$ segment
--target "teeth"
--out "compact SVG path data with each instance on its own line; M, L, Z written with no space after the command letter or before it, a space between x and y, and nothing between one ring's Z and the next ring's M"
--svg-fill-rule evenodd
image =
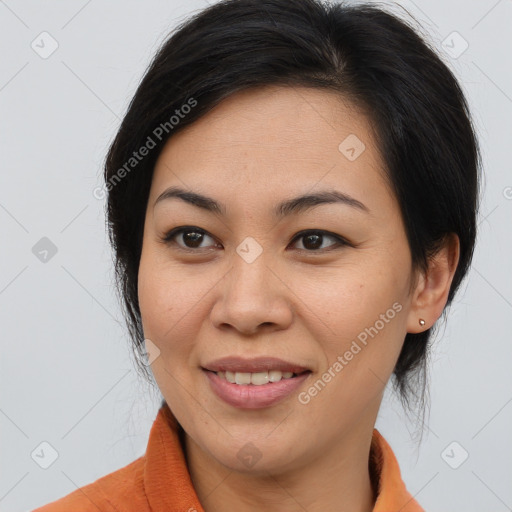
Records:
M251 384L256 385L260 385L267 384L269 381L269 375L267 371L263 371L265 372L261 372L249 374L247 374L251 376L250 377Z
M234 375L236 384L239 384L246 385L251 383L251 374L249 373L242 373L236 372Z
M216 372L219 377L226 380L231 383L235 383L239 385L246 385L250 384L257 385L263 385L269 382L277 382L283 379L291 378L294 374L291 372L285 372L270 370L272 371L267 371L254 373L240 372L232 372L228 371L224 372Z

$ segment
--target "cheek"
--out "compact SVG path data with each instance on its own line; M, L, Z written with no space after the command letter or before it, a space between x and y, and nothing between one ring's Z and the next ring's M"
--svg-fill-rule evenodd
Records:
M148 249L147 253L143 252L139 269L138 286L139 305L145 337L151 339L159 348L165 360L176 366L182 355L191 351L193 347L192 341L203 323L207 307L208 293L215 284L216 279L204 272L196 266L186 270L160 258L158 254L152 253Z
M334 425L342 426L356 418L360 418L368 407L377 403L391 375L402 345L404 336L403 328L405 313L405 305L394 297L390 289L386 294L358 283L344 286L342 291L320 294L312 300L322 314L321 321L314 322L316 331L311 334L319 343L319 349L322 353L322 364L316 377L299 397L299 401L312 417L320 417L328 411Z
M398 302L405 308L406 277L396 270L387 267L387 271L382 271L384 263L372 265L346 265L327 276L311 275L303 274L301 278L294 280L294 291L303 304L304 312L310 311L308 316L316 319L313 324L319 329L315 336L316 340L324 340L324 347L330 351L342 349L346 343L357 337L358 334L378 322L378 327L381 327L381 315L385 316L384 320L392 319L386 327L400 317L393 305Z
M329 403L343 405L342 414L350 411L357 415L361 412L360 408L379 395L391 375L405 337L407 288L406 267L391 267L389 262L379 261L376 265L346 266L320 286L314 286L313 281L302 281L303 286L298 295L304 298L305 307L314 312L316 320L309 324L313 338L319 342L324 362L319 375L320 381L303 397L304 401L314 398L318 407L326 407Z
M194 391L195 381L200 371L193 359L194 341L200 338L198 332L204 322L204 317L207 313L207 293L214 283L209 283L205 276L198 276L198 272L193 269L186 272L171 265L149 249L142 255L139 270L139 304L145 337L150 339L159 348L159 356L151 363L151 371L159 389L173 413L186 428L188 432L193 432L199 425L207 422L202 396Z

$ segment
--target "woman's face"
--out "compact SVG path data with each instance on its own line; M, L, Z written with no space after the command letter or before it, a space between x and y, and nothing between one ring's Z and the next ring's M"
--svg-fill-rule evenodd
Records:
M394 367L407 332L418 321L411 308L411 257L398 205L384 178L383 165L366 118L332 92L309 88L266 87L237 93L168 141L156 164L147 208L139 273L139 301L145 336L149 343L154 377L168 405L195 445L215 462L240 471L280 470L308 463L372 431L384 389ZM157 199L171 187L210 198L198 204L178 196ZM308 371L290 379L275 371L295 366L294 372ZM230 369L231 382L207 369ZM285 362L263 361L263 366L249 366L255 358L277 358ZM323 199L296 200L299 196L324 194ZM181 227L187 228L165 242L167 233ZM226 357L240 358L217 366L213 362Z

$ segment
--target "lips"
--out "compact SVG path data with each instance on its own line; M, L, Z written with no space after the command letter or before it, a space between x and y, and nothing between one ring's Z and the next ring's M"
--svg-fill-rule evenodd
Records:
M286 361L275 357L265 356L248 359L232 356L218 359L203 365L202 368L213 372L222 372L229 371L235 373L255 373L274 370L283 372L291 372L298 375L307 371L311 371L310 369L295 363Z
M230 382L224 377L219 376L222 372L207 371L203 369L203 373L207 381L212 392L225 403L233 407L241 409L259 409L273 406L290 397L302 387L306 380L310 378L311 371L306 371L296 376L287 378L283 378L276 382L270 382L261 385L249 384L239 384ZM256 375L248 373L237 373L234 375Z

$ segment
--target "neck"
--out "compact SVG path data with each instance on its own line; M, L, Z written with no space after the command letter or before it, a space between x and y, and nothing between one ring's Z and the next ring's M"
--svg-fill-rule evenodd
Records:
M254 512L264 510L268 512L316 512L328 510L336 510L340 512L371 512L374 507L376 495L375 482L372 483L368 464L373 427L355 429L344 438L338 441L336 446L330 445L327 451L315 454L314 460L298 462L293 469L280 473L261 472L257 474L243 473L228 469L204 451L185 433L184 438L185 452L193 485L205 512L222 512L233 510L240 512Z

